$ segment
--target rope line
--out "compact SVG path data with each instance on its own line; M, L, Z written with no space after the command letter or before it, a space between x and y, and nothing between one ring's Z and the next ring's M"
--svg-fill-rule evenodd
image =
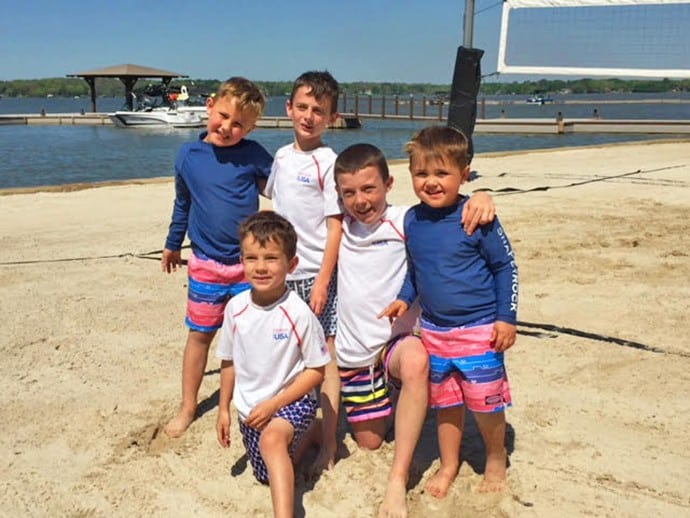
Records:
M633 171L611 176L603 176L563 185L557 185L553 186L549 185L536 187L528 189L521 189L509 187L499 189L485 188L476 189L474 192L482 191L496 193L497 196L504 195L519 194L533 192L539 192L551 190L569 188L592 183L600 182L642 174L657 172L685 167L686 164L670 166L655 169L643 170L640 169Z
M160 260L163 250L161 249L142 253L137 253L129 252L110 255L88 256L53 259L0 262L0 266L26 265L31 264L57 263L62 262L66 262L83 261L105 259L113 259L131 257L141 259L145 259ZM190 248L190 245L186 245L181 248L183 249ZM182 260L183 265L187 265L187 260Z
M549 324L518 321L516 325L529 328L546 330L562 334L566 334L593 340L611 343L622 346L629 347L654 353L675 355L683 357L690 358L690 354L682 351L670 351L638 342L600 334L584 331L577 329ZM518 332L521 334L540 337L539 333L526 331Z

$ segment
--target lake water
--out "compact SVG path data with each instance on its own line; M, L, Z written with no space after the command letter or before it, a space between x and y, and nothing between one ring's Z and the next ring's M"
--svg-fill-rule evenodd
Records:
M0 188L21 187L115 180L138 179L174 175L173 165L176 151L183 142L197 138L201 129L124 129L108 126L37 126L14 125L0 127ZM665 95L660 94L617 96L570 96L566 98L555 98L556 103L542 106L530 106L514 96L487 98L486 118L498 118L503 110L506 117L513 118L540 117L553 119L560 110L566 118L589 118L596 107L604 119L690 119L690 104L647 102L603 104L603 100L657 100L662 98L690 100L690 93ZM356 130L330 130L324 139L337 153L355 142L369 142L381 148L389 159L404 158L403 146L415 132L432 122L424 122L363 119L363 128ZM476 134L474 140L476 153L589 145L660 138L656 135L571 134L557 135L492 135ZM0 98L0 114L38 113L43 109L48 113L77 113L82 110L91 111L90 98L64 99ZM250 135L272 153L292 139L292 131L288 129L257 129ZM269 98L266 112L268 116L284 115L285 97ZM122 106L122 99L98 98L98 112L114 111ZM583 104L561 104L559 100L579 100ZM393 98L387 100L387 112L392 114ZM351 96L348 100L348 111L354 110L354 100ZM428 107L428 115L438 113L438 107ZM421 98L415 101L417 110L421 109ZM402 104L400 114L409 108ZM360 111L365 103L360 100Z

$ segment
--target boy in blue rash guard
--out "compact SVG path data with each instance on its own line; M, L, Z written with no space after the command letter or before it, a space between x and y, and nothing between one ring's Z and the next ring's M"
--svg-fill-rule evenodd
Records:
M210 344L223 321L224 308L230 298L249 288L240 259L239 224L259 209L259 193L264 189L272 164L272 157L259 143L244 138L252 131L265 106L264 96L256 85L245 78L234 77L221 84L216 95L207 101L208 122L207 129L197 141L185 143L178 152L175 165L175 186L176 194L171 222L162 257L162 271L171 273L181 266L180 250L186 233L190 238L192 253L188 262L189 287L186 321L189 331L184 352L182 374L182 401L179 412L164 428L169 437L180 437L193 421L197 407L197 399L207 360Z
M408 210L404 223L408 256L408 274L396 300L381 314L390 318L402 316L418 295L421 308L422 340L430 356L430 405L438 410L438 436L441 458L441 467L427 483L426 488L434 497L443 498L457 475L460 461L460 451L466 407L473 411L486 448L487 456L481 492L503 491L506 482L505 408L511 405L511 397L502 354L515 343L518 283L517 268L512 248L498 219L482 226L471 236L464 231L461 222L462 209L468 199L458 193L460 185L468 180L470 171L465 135L451 128L438 126L425 128L407 144L413 188L421 203Z

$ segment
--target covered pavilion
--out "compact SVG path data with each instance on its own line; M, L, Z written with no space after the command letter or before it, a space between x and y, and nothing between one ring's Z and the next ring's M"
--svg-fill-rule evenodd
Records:
M185 78L190 76L174 72L131 64L124 64L72 74L67 74L67 77L82 77L89 85L92 104L92 111L96 113L96 98L95 79L99 77L118 78L125 85L125 96L128 109L133 109L133 88L137 81L142 78L160 78L162 84L166 86L175 78L181 77Z

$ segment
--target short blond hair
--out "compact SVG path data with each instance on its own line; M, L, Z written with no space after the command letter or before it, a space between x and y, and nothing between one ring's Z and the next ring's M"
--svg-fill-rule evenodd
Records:
M409 156L411 161L426 162L430 160L437 160L443 162L448 162L462 170L469 165L470 160L468 139L461 131L447 126L431 126L425 128L416 134L405 146L405 150Z
M243 112L249 112L257 118L262 117L266 102L266 98L260 88L253 82L243 77L235 76L221 83L214 97L216 99L224 97L231 97L235 99L237 103L237 107Z

